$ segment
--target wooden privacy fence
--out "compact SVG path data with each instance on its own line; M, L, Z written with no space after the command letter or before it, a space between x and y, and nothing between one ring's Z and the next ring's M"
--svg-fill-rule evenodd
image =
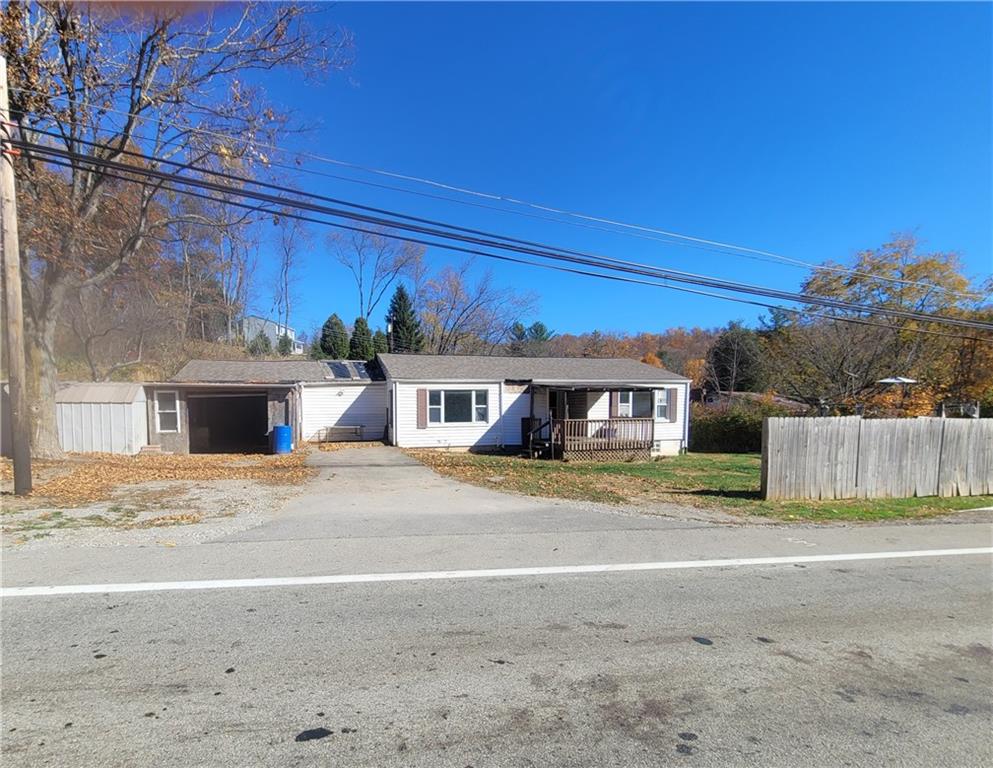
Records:
M762 441L762 497L768 499L831 499L929 496L984 495L993 493L993 419L955 419L933 418L901 419L863 419L857 416L804 418L777 417L764 419Z

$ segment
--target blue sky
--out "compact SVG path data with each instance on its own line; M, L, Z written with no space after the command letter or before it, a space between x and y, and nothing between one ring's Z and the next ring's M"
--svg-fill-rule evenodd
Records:
M355 64L321 86L286 79L264 83L274 101L317 128L289 145L352 162L705 238L741 244L808 261L849 258L855 250L880 245L894 231L916 230L931 250L959 251L974 278L993 273L993 153L993 13L989 4L749 4L345 4L325 9L322 19L348 27L355 35ZM303 188L410 213L613 256L794 290L805 272L787 266L493 212L305 175L297 180ZM501 283L539 295L539 318L556 331L660 331L675 325L717 326L738 318L752 323L763 311L744 305L481 260L477 268L492 267ZM358 308L350 275L327 256L320 231L300 268L293 322L308 331L334 310L350 323ZM457 257L429 250L428 259L437 268ZM264 311L269 299L263 286L258 303Z

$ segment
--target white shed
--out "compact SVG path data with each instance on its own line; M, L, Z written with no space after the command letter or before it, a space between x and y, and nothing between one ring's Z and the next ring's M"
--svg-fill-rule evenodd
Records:
M60 390L56 396L57 424L61 446L66 452L101 452L123 454L137 454L148 442L146 395L142 383L76 383Z

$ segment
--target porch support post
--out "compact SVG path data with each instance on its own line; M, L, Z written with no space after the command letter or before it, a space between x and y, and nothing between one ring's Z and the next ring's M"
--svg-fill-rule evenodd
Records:
M534 403L535 391L533 382L528 384L529 390L529 418L528 449L530 458L534 459L533 443L534 433L533 435L534 425Z

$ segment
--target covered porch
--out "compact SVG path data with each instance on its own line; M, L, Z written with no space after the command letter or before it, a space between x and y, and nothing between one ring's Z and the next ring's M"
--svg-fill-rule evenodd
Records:
M532 381L529 385L531 415L522 419L522 445L525 455L536 458L583 461L649 460L651 456L655 437L655 403L662 391L654 388L629 385L540 384Z

